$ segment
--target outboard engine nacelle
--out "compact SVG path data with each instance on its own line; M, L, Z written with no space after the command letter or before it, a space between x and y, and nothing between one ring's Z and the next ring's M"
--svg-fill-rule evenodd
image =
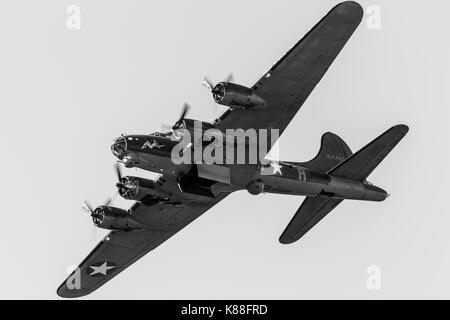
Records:
M139 230L143 229L144 225L137 221L130 215L128 211L119 208L107 206L100 206L93 211L91 215L94 223L97 227L110 230L128 231Z
M253 90L244 86L236 84L229 82L220 82L213 88L212 92L214 100L219 104L227 106L231 108L249 109L256 108L262 108L266 106L266 102L262 98L255 94Z

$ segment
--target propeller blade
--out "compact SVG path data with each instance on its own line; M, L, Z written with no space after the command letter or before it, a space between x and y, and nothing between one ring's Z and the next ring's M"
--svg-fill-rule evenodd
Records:
M89 203L87 201L83 201L82 205L81 207L86 211L91 214L93 213L93 210Z
M121 168L118 162L116 162L114 166L114 167L118 181L120 182L122 178L122 175Z
M109 206L112 202L113 199L110 197L108 197L105 201L103 205L105 206Z
M214 86L214 85L210 79L206 77L204 77L202 81L202 85L211 91L213 90Z
M183 108L179 118L175 123L172 129L176 130L184 119L187 113L190 108L189 104L185 103L183 106Z
M189 104L185 103L183 106L182 112L180 118L179 122L180 121L182 121L185 117L190 108Z
M226 82L232 82L234 79L234 77L232 73L230 73L228 77L223 81Z

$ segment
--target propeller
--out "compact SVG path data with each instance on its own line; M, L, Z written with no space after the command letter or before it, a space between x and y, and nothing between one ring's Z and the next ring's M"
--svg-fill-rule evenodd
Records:
M202 85L206 88L212 93L214 93L214 90L215 86L213 82L207 77L205 76L202 81ZM232 73L231 72L228 76L223 82L232 82L234 79L234 77Z
M214 90L216 86L209 78L205 76L202 81L202 85L210 91L213 96L217 92ZM216 103L213 98L212 114L213 117L216 117L218 113L218 109L217 103ZM227 78L225 78L223 82L232 82L234 79L234 77L232 73L230 73Z
M123 189L128 187L126 181L126 179L123 179L123 177L121 167L119 163L117 161L114 166L114 168L118 182L116 184L117 189L118 189L114 196L115 196L121 191L123 191Z
M227 78L226 78L224 82L233 82L234 81L234 77L232 73L231 72Z
M86 201L83 201L82 206L81 205L82 209L83 209L92 215L94 212L94 210L93 210L91 205Z
M92 218L96 218L100 215L96 212L96 210L92 208L92 207L87 201L83 201L82 206L82 208L90 214ZM109 197L103 202L102 206L108 206L112 204L113 198Z
M214 87L214 85L210 79L206 77L204 77L202 81L202 85L212 92L212 91Z
M190 106L188 103L184 103L180 116L176 122L175 121L174 125L162 124L161 126L161 130L162 132L166 132L173 131L179 129L186 115L190 108Z
M114 168L118 182L116 183L116 187L119 189L123 187L124 185L122 181L122 175L121 168L118 162L116 162L114 166Z
M102 218L102 214L94 208L92 206L87 200L83 201L81 206L84 211L88 212L93 220L94 223L93 228L91 235L91 240L93 240L97 239L98 232L98 228L95 228L94 224L100 223ZM121 184L122 175L121 168L119 164L120 163L116 163L114 167L117 177L119 181L117 185ZM115 199L119 193L117 190L113 196L114 197L109 197L103 202L102 206L108 206L112 205Z
M176 130L180 129L183 121L190 108L190 106L188 103L184 103L181 113L178 119L174 124L175 125L162 124L161 127L161 132L165 133L170 132L172 132L172 134L174 137L178 137L177 136Z
M116 196L120 195L126 199L130 192L132 192L136 191L136 185L137 184L133 183L133 179L129 177L123 177L122 171L119 162L117 162L114 166L114 167L118 181L116 184L117 190L111 202L112 203Z
M102 218L102 216L99 211L99 210L93 208L89 202L85 200L84 202L83 200L81 207L87 212L88 212L94 221L94 223L98 220ZM103 202L102 206L108 206L112 205L113 201L116 197L118 193L119 192L116 192L113 197L109 197ZM117 171L119 175L120 173L120 168L117 168Z
M121 168L118 162L116 162L114 166L114 167L118 181L120 181L122 179L122 175Z
M82 209L83 209L88 212L93 220L101 218L100 217L100 216L96 214L94 209L93 208L87 201L83 201L82 205ZM90 236L90 240L93 241L97 239L98 237L98 229L93 223Z
M96 210L92 208L92 207L87 201L83 201L82 206L83 209L89 213L95 224L97 219L98 221L101 217L101 215L100 214L96 212ZM107 203L108 202L111 200L107 199Z
M183 108L179 118L175 123L172 129L175 130L179 128L186 115L190 108L189 104L185 103L183 106Z
M107 198L103 204L103 206L108 206L112 204L114 196L113 198L109 197Z

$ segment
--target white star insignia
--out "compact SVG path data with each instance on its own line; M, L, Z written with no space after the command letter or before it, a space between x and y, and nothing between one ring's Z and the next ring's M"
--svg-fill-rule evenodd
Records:
M106 261L100 266L88 266L94 271L88 275L92 276L98 274L107 275L108 270L115 268L117 266L108 266L107 262Z
M281 169L283 166L280 165L279 162L273 161L270 164L270 165L273 169L273 174L275 174L279 173L281 177L282 174Z

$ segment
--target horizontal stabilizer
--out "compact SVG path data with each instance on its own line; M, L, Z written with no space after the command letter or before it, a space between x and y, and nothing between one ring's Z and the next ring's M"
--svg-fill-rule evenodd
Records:
M313 227L341 202L344 200L340 199L335 199L324 196L318 196L314 197L306 197L306 198L278 240L283 244L289 244L298 240Z
M406 134L409 131L408 126L404 125L396 125L388 130L347 159L328 172L328 174L339 177L353 180L364 181L370 174L393 149Z

